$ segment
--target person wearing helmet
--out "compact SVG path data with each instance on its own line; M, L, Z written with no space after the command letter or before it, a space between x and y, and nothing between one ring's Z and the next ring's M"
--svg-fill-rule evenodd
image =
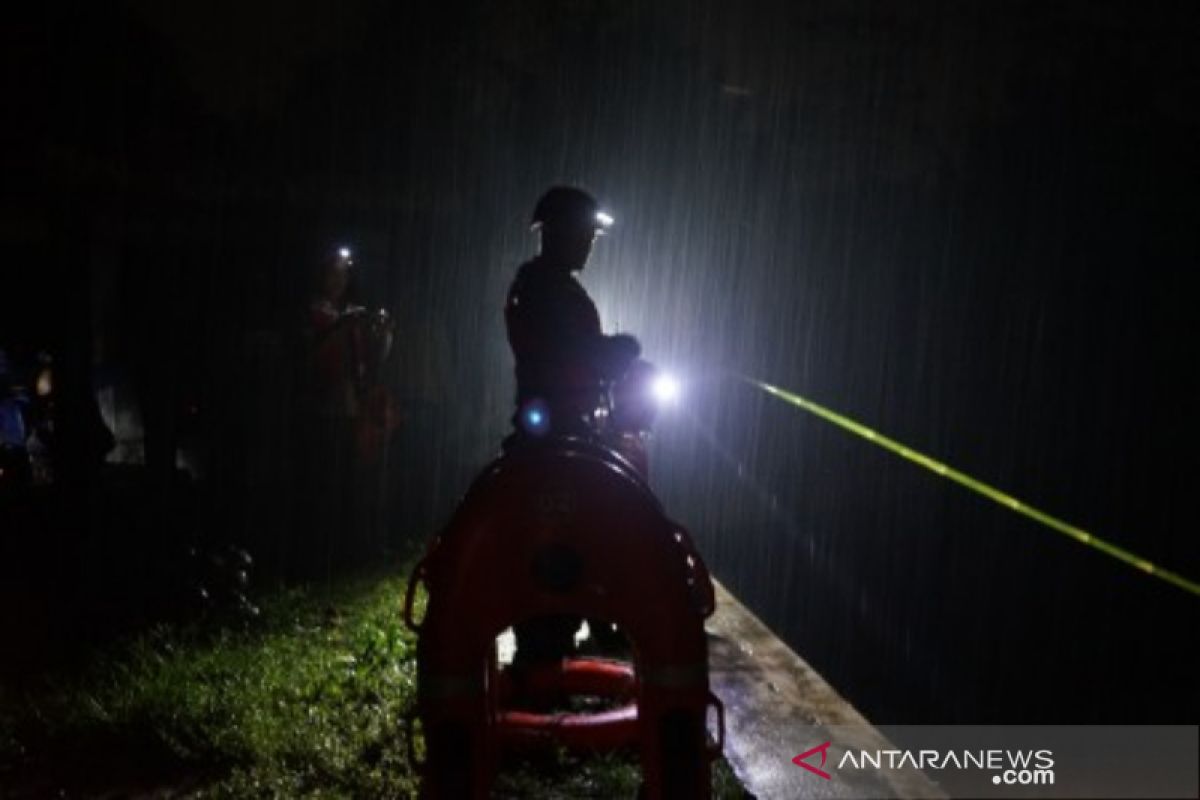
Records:
M296 464L296 509L298 545L278 556L290 577L307 579L327 572L335 562L342 567L366 556L377 541L364 509L372 502L383 447L395 426L393 403L378 378L392 346L393 322L384 309L373 311L350 302L355 268L353 255L347 247L332 248L313 267L310 301L300 343L299 412Z
M518 438L591 433L590 418L601 404L605 385L614 386L639 357L641 346L631 335L604 335L596 306L574 275L585 267L597 235L612 225L612 218L605 214L592 196L576 187L556 186L544 193L535 206L531 225L540 235L539 255L521 265L508 293L505 314L508 339L514 355L517 390L517 409L513 419ZM553 662L574 650L574 636L582 621L578 616L558 615L523 621L514 626L517 648L514 667L520 695L525 670L535 664ZM549 698L533 696L524 698L536 706L551 702Z
M630 335L603 335L597 307L574 275L585 267L596 237L612 224L612 218L602 211L591 195L576 187L556 186L544 193L535 206L531 226L540 233L540 253L520 267L508 293L505 311L507 337L514 355L517 390L517 410L513 420L519 434L538 436L554 433L588 433L590 417L600 405L604 385L617 381L640 354L640 344Z

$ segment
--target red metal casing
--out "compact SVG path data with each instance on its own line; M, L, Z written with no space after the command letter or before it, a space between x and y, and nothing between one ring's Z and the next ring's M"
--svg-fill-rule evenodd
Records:
M634 466L615 452L585 440L562 439L519 448L492 463L474 483L446 529L435 538L412 578L405 616L412 616L412 589L422 582L429 592L426 612L418 628L419 708L426 744L422 795L428 798L486 798L497 769L501 748L498 714L499 683L493 663L496 636L516 622L548 614L569 614L615 622L629 638L635 654L638 745L647 798L709 798L712 752L706 732L706 710L719 704L709 691L704 619L713 611L713 586L685 528L670 520ZM568 566L549 579L538 565L549 559Z

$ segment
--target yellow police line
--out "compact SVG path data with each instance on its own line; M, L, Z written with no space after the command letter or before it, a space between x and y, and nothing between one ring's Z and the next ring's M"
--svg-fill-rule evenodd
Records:
M1003 506L1032 519L1054 530L1136 568L1145 573L1165 581L1196 595L1200 595L1200 584L1164 569L1126 550L1028 505L1015 498L945 464L901 444L847 417L796 394L746 376L738 376L743 380L769 394L815 415L990 499Z

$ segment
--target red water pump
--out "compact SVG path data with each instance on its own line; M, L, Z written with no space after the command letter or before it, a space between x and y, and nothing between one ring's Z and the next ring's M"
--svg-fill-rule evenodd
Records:
M418 632L419 715L427 749L421 770L423 798L486 798L505 749L548 739L570 747L601 748L631 745L639 751L646 798L709 798L711 761L721 752L724 711L709 687L704 619L714 611L714 591L708 572L684 528L668 518L636 467L614 450L589 440L564 438L522 445L491 464L476 480L445 530L434 539L410 581L404 616ZM507 674L496 665L496 637L515 623L548 615L571 615L614 622L628 637L635 657L631 665L569 659L545 679L560 689L599 694L628 693L631 705L597 714L544 714L506 709ZM429 594L423 619L414 620L414 592L422 584ZM709 709L714 710L716 736L708 736Z

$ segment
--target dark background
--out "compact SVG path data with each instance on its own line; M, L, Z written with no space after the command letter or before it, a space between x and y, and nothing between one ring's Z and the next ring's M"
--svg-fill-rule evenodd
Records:
M287 535L284 451L294 436L285 353L311 268L336 243L355 247L359 298L393 311L401 334L390 379L413 420L390 494L426 505L388 518L397 542L436 526L505 432L513 384L500 311L507 281L536 245L526 226L535 197L551 183L581 183L596 193L618 221L583 275L608 327L638 333L650 358L679 372L686 385L683 405L660 420L653 476L670 511L692 529L714 573L875 722L1195 722L1197 601L731 379L742 372L796 391L1190 578L1200 575L1195 523L1197 326L1190 277L1196 266L1199 71L1195 4L1114 2L478 3L127 3L57 5L5 23L2 347L53 350L59 370L65 460L58 466L63 515L2 517L7 601L51 649L67 634L26 613L45 588L85 605L109 572L150 579L166 542L204 536L262 546ZM119 438L141 436L149 484L171 484L177 448L201 465L185 514L156 489L127 490L136 523L114 523L117 490L87 468L89 396L98 389ZM156 543L122 566L111 558L133 528Z

